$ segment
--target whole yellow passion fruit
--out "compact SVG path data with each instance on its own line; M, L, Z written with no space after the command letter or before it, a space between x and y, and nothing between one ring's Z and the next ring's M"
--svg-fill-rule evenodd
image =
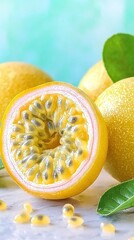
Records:
M19 93L27 89L47 82L52 81L52 79L49 75L38 68L30 64L19 62L8 62L0 64L0 123L5 110L7 106L14 97Z
M81 80L78 87L83 91L94 101L95 101L98 96L107 88L111 85L113 84L113 83L106 70L102 61L100 61L92 67L84 76Z
M134 77L122 80L114 84L107 89L100 95L96 101L96 104L103 116L106 123L108 129L109 141L107 160L105 164L105 169L115 178L120 181L128 180L129 179L134 178Z

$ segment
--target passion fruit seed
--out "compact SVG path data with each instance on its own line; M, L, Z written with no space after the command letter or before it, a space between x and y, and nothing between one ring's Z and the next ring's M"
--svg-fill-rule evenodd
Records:
M84 222L84 219L82 217L76 216L74 216L68 219L68 226L73 228L82 226Z
M33 211L32 205L28 202L27 202L25 203L24 203L23 207L25 212L28 214L31 214Z
M30 120L31 115L29 111L23 111L22 114L22 119L25 121Z
M29 222L30 220L30 214L24 211L21 212L21 213L15 216L14 221L16 223L24 224Z
M111 234L115 233L115 229L116 230L114 225L110 223L102 223L101 222L100 227L103 233L110 234Z
M7 205L6 202L5 202L2 200L0 200L0 211L6 210L7 209Z
M41 184L42 182L42 174L39 172L38 172L35 177L34 182L37 184Z
M36 164L31 168L31 167L26 171L26 175L28 180L33 181L35 177L39 170L39 166L40 165Z
M67 218L69 218L73 216L74 214L74 209L73 205L69 204L65 204L62 209L63 216Z
M41 109L39 110L43 109L43 106L41 102L36 100L34 101L34 105L37 109Z
M80 164L84 160L87 155L87 141L88 137L86 120L81 110L77 106L77 111L76 108L75 103L71 100L61 95L55 95L57 94L49 95L49 94L36 99L29 103L25 106L25 110L22 110L20 114L19 113L20 118L15 119L12 125L12 129L10 137L11 141L11 148L12 155L18 166L25 176L29 181L33 181L38 184L49 184L66 179L69 179L72 174L75 173ZM78 146L76 145L75 141L76 137L82 145ZM75 109L75 115L71 114L71 110ZM68 107L66 110L66 101L68 103ZM19 122L22 122L22 125L19 125Z
M50 223L50 218L48 216L40 214L36 215L31 218L31 224L34 226L43 226L51 224Z

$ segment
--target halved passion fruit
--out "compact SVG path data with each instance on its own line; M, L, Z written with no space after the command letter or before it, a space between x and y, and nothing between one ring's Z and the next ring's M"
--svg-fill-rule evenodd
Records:
M103 119L100 113L95 106L82 91L66 83L58 83L48 83L26 91L16 96L7 109L2 122L2 132L1 145L3 163L9 173L19 186L36 196L48 199L62 199L73 196L81 192L94 182L94 181L99 174L106 158L107 148L107 130Z

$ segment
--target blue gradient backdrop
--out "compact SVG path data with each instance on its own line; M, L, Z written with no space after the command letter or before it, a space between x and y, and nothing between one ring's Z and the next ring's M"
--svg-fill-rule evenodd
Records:
M115 33L120 32L134 33L134 0L52 0L0 0L0 62L9 61L22 61L32 63L45 70L55 79L59 81L65 81L77 85L80 79L89 68L92 65L98 61L101 57L102 48L105 41L109 36Z

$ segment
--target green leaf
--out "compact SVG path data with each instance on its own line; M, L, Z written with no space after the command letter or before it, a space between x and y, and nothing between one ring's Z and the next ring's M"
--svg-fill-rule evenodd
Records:
M101 198L99 203L98 206L97 212L103 216L107 216L126 209L130 208L134 206L134 179L127 181L122 183L118 185L113 187L104 193L104 194Z
M122 79L134 76L134 35L120 33L115 35L114 35L107 40L104 45L103 52L103 61L106 69L113 82L116 82Z
M0 161L0 169L3 169L4 168L1 158Z

